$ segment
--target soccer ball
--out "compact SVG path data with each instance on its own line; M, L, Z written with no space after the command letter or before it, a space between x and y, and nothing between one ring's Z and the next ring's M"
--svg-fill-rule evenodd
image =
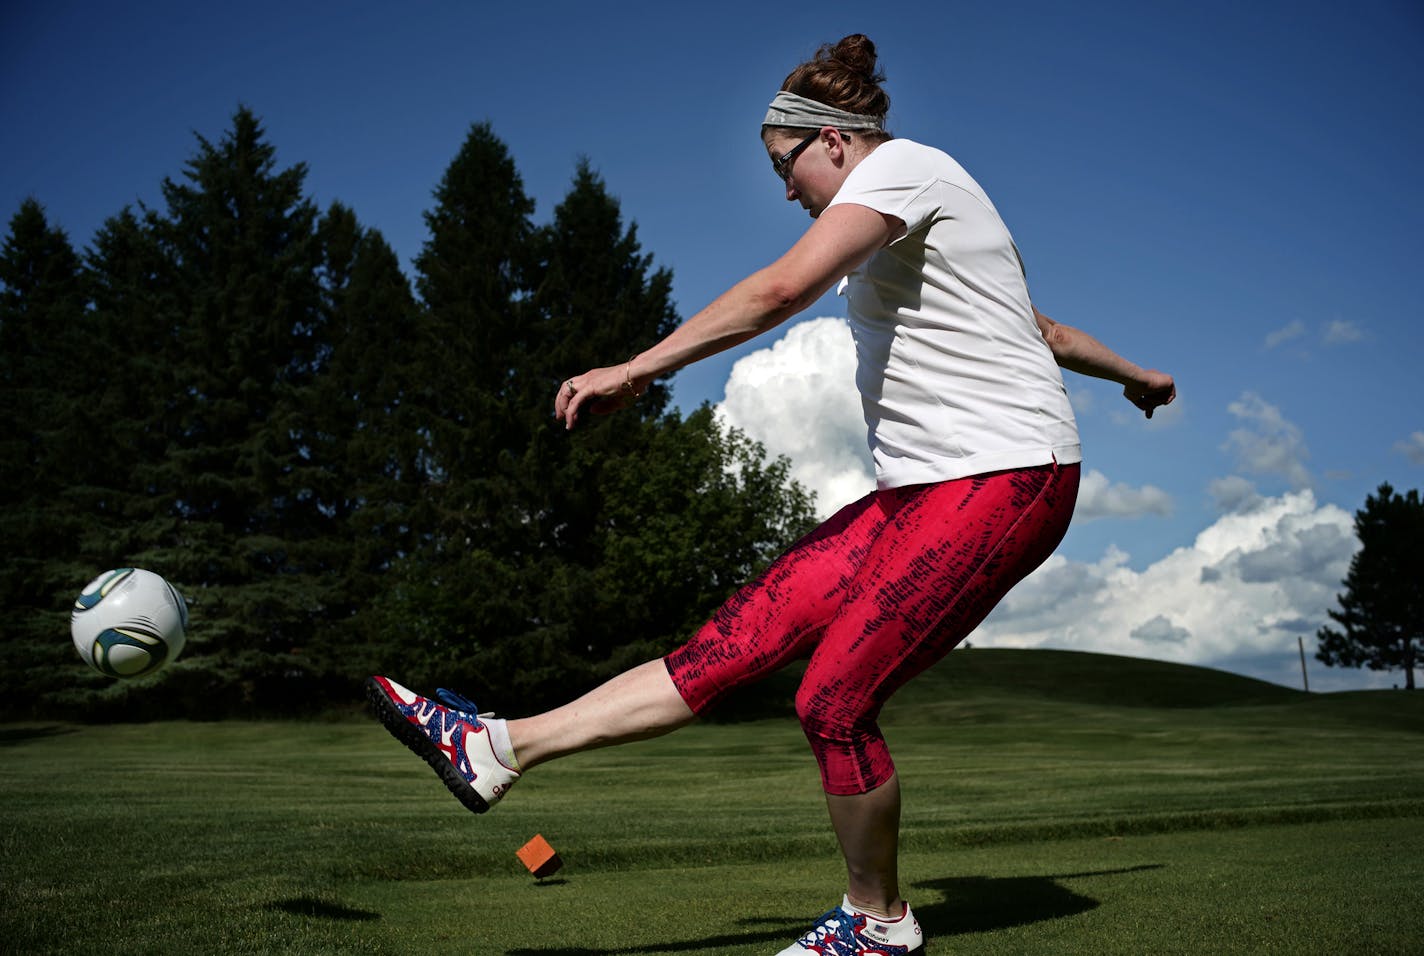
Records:
M143 569L121 568L103 573L90 582L76 599L71 618L71 636L80 656L101 673L114 678L132 678L154 673L176 658L184 647L188 620L187 606L180 593L160 575Z

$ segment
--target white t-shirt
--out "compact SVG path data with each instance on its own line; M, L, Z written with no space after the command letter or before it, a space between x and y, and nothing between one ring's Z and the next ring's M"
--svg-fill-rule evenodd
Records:
M859 204L903 220L907 232L843 281L839 291L848 294L850 320L858 358L857 378L879 488L890 488L1052 463L1070 464L1081 461L1079 437L1061 373L1035 322L1021 259L1008 230L984 191L955 160L943 152L904 139L882 143L854 168L830 204Z

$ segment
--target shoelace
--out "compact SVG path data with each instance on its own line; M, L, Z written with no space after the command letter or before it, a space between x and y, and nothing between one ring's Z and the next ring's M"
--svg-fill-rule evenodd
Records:
M442 704L477 726L482 722L480 718L494 715L490 713L480 714L476 705L470 700L457 692L444 688L437 688L436 696Z
M839 906L828 911L818 918L812 928L798 941L803 945L830 943L834 947L827 952L827 956L854 955L856 945L849 915Z

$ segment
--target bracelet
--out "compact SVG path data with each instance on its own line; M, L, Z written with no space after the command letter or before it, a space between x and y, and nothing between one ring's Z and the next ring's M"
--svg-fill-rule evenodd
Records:
M640 397L640 393L636 391L631 375L631 363L637 356L637 352L626 362L625 379L622 388L624 394L633 398Z

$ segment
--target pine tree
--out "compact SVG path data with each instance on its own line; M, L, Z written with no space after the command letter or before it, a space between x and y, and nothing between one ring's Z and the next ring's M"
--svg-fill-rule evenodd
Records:
M322 254L315 234L316 209L302 194L305 166L279 170L256 116L244 108L235 113L231 129L216 145L203 137L180 182L162 181L166 210L147 214L143 225L158 247L157 284L135 294L147 303L152 375L145 383L155 405L144 418L149 437L165 447L149 450L133 465L133 480L148 510L129 519L142 533L132 544L132 562L161 572L188 595L195 623L182 666L165 674L211 713L252 708L283 699L282 682L326 600L328 584L302 548L325 532L328 520L301 478L301 448L294 427L318 368L324 331L318 277Z
M426 488L418 421L411 420L410 400L421 380L415 369L416 304L394 253L378 232L362 229L351 210L336 203L323 218L318 229L325 257L322 273L327 342L307 407L294 423L304 464L297 477L312 492L322 514L331 518L331 532L312 544L315 563L338 584L330 590L313 662L328 679L347 686L371 668L372 652L366 645L387 643L390 636L365 613L379 594L395 561L415 546L412 514Z
M174 266L161 250L150 213L142 216L128 208L106 221L96 235L85 263L92 303L86 324L90 346L78 356L86 385L80 425L87 436L84 461L72 471L66 494L87 517L81 552L95 571L130 563L159 535L176 533L176 517L154 508L153 499L160 489L148 477L152 463L163 459L176 435L174 416L176 396L171 356L176 349L177 324L171 318L174 283Z
M1342 629L1327 627L1319 629L1317 658L1331 667L1367 667L1373 670L1403 670L1406 689L1415 689L1414 672L1424 646L1424 553L1419 550L1424 537L1424 505L1416 489L1399 496L1389 484L1384 482L1355 514L1354 526L1360 544L1343 582L1346 591L1336 596L1340 608L1327 613Z
M467 670L485 647L524 630L530 583L509 526L518 524L521 510L506 471L525 442L512 383L522 350L517 300L525 294L524 274L533 208L506 148L487 125L474 125L435 191L436 206L424 216L431 234L414 262L422 307L416 326L410 390L403 405L402 425L417 443L413 458L424 484L409 517L413 538L366 617L366 626L390 636L390 660L380 664L419 678Z
M0 483L8 500L0 515L0 538L5 545L0 564L0 600L7 611L0 644L0 712L21 715L43 694L83 668L68 639L69 604L89 578L77 558L83 519L70 508L66 495L76 464L85 462L85 438L75 427L83 408L85 383L81 364L89 345L85 336L85 282L80 260L63 231L49 223L41 204L30 198L13 217L0 256Z
M7 626L1 661L10 713L78 705L77 713L131 718L269 713L349 699L367 668L394 669L414 683L455 682L526 710L554 701L676 643L810 520L808 498L757 445L721 429L706 407L685 418L670 411L662 382L631 407L565 432L550 414L558 382L590 366L616 363L668 333L676 322L669 272L656 268L600 179L582 162L551 223L538 228L509 152L487 126L475 126L440 183L417 267L418 302L389 245L338 203L321 216L303 192L304 166L279 169L256 117L243 108L216 144L201 137L180 181L163 180L163 208L126 209L106 222L82 261L34 203L21 207L0 257L0 434L6 479L18 505L3 514L9 552L0 589L26 613L23 634ZM63 621L73 594L97 572L116 566L143 566L165 575L189 597L193 623L184 657L151 680L115 683L90 671L71 652Z

